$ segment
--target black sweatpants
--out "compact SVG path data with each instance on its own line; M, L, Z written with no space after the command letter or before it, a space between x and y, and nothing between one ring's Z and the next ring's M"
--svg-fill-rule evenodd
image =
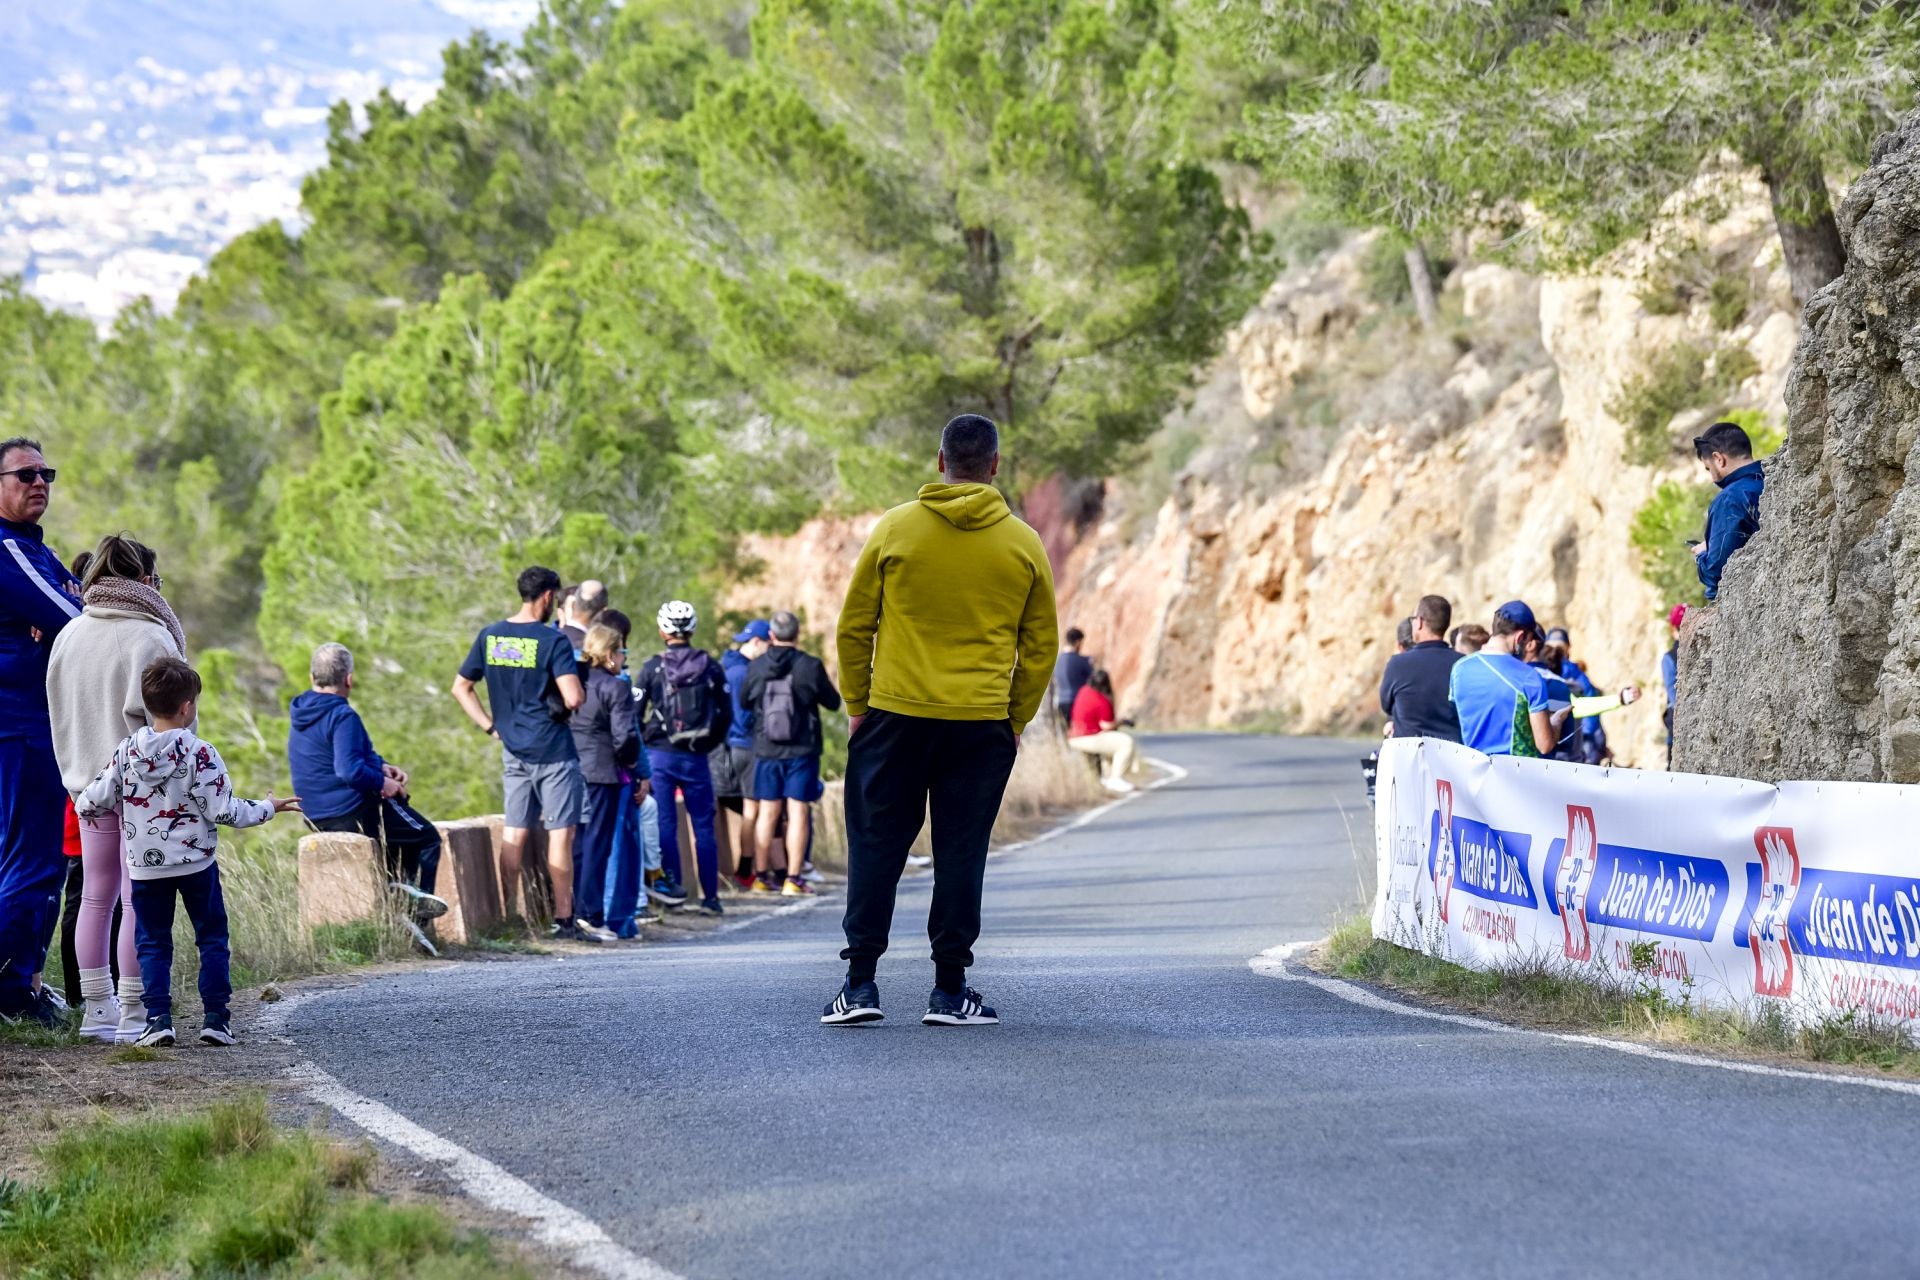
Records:
M434 892L442 846L440 835L434 825L399 798L368 797L356 810L344 815L312 820L315 830L326 832L356 832L372 838L382 847L388 875L414 885L429 895Z
M1010 721L937 720L873 710L849 744L845 791L849 855L848 903L844 920L849 977L856 982L870 980L887 946L897 887L912 843L930 815L935 882L928 926L938 987L952 992L961 989L980 930L982 887L990 837L1015 759L1016 745Z

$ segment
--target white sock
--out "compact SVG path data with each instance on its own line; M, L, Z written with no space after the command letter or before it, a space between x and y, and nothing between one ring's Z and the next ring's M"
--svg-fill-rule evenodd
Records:
M144 1002L143 998L144 986L143 980L138 976L130 976L123 974L119 981L119 997L123 1011L144 1010Z
M113 998L113 990L110 967L104 967L79 970L81 995L84 1003L88 1004L103 1003Z

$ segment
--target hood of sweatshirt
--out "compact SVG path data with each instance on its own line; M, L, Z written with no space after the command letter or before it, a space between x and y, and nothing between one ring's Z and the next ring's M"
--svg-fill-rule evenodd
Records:
M768 678L775 679L782 678L791 673L799 649L793 647L773 646L768 651L763 660L766 664L765 668Z
M349 700L339 695L309 690L297 695L290 703L291 726L297 731L306 732L323 725L347 711L349 707Z
M131 737L127 750L128 774L141 785L158 789L170 777L177 775L185 777L192 768L187 754L194 739L190 731L183 729L157 731L151 726L141 726Z
M991 527L1009 518L1012 514L1003 496L992 486L978 483L952 484L925 484L919 492L918 501L963 531L975 531Z

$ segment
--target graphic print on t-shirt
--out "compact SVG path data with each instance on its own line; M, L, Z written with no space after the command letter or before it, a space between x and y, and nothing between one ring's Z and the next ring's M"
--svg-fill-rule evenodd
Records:
M537 668L541 642L539 638L520 635L499 635L489 634L487 638L486 661L488 666L501 666L521 668Z

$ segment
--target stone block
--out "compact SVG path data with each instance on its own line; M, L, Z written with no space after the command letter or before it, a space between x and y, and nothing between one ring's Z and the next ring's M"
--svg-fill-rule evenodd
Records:
M485 821L472 820L436 825L444 841L435 891L449 903L449 911L435 926L441 939L457 945L470 945L475 938L497 927L503 918L494 841Z
M317 833L304 836L297 845L300 922L307 931L324 924L343 924L378 918L384 902L384 880L375 841L354 833Z

